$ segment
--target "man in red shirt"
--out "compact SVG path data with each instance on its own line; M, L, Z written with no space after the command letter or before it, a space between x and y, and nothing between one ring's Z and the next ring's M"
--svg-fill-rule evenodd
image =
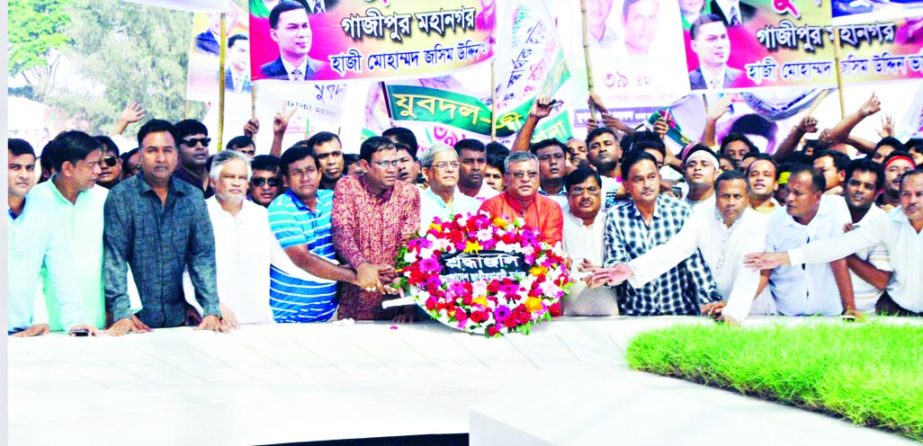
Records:
M521 217L525 220L525 224L537 230L543 240L555 245L562 240L563 222L563 214L560 206L552 200L537 193L539 188L539 163L537 157L529 152L514 152L505 159L505 183L507 187L503 193L487 200L481 205L480 210L490 213L493 217L501 217L511 220Z

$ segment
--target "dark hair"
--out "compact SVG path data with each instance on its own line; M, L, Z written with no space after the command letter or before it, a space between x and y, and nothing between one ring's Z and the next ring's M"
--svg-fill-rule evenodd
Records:
M590 177L594 178L598 186L602 187L601 177L597 171L588 167L580 166L568 174L564 178L564 186L567 191L570 192L572 187L585 181Z
M733 169L731 170L739 170L740 167L738 165L736 161L726 155L722 154L718 154L717 156L719 160L719 168L720 166L720 161L723 160L727 162L731 165Z
M828 156L832 158L835 167L837 171L844 171L847 167L851 160L848 155L838 151L829 150L825 150L816 154L813 158L815 161L823 157Z
M143 150L143 141L146 136L151 133L166 132L172 136L174 140L174 144L178 146L180 139L176 127L171 123L169 121L157 119L152 119L141 126L137 134L138 145L140 150Z
M828 150L831 145L830 144L819 139L809 139L804 142L802 149L802 153L806 152L808 148L812 149L814 153L819 153L819 152Z
M560 148L563 154L567 155L567 147L563 143L558 140L554 138L548 138L535 143L531 144L529 150L532 153L537 155L537 152L540 150L555 146Z
M52 141L48 141L44 146L38 159L42 170L48 171L52 170L54 165L55 151L55 147Z
M847 184L856 172L870 172L875 174L876 176L875 184L876 190L880 190L884 184L884 173L881 164L863 158L850 161L846 168L846 175L845 179Z
M720 148L719 153L723 155L726 154L726 148L730 143L739 141L745 143L749 149L749 153L760 153L759 149L753 144L747 136L741 133L730 133L722 139Z
M917 166L911 155L908 151L904 150L895 150L888 155L882 162L883 169L891 159L898 157L904 157L909 158L914 165L915 168L921 166Z
M775 136L778 125L757 114L751 113L742 116L735 120L730 129L730 133L741 133L759 135L764 137L771 141L775 141Z
M921 175L923 175L923 168L922 168L917 167L919 168L917 168L902 175L901 180L900 178L899 190L903 190L904 184L906 179L912 176Z
M718 16L714 14L703 14L690 26L690 34L692 41L696 38L700 27L706 24L710 23L719 22L723 23L722 19Z
M505 155L488 153L486 159L487 157L487 165L494 168L500 170L501 174L505 174L505 160L509 154Z
M117 157L121 154L117 145L109 136L103 135L99 135L94 137L98 141L102 147L104 152L109 153L114 153Z
M359 160L359 155L355 154L345 154L343 155L344 163L344 173L348 170L350 166L358 162Z
M414 133L409 129L401 127L393 127L384 131L381 135L389 139L393 137L399 143L408 146L400 149L407 150L413 159L416 160L419 147L417 139Z
M502 158L504 158L510 154L511 150L507 147L501 143L494 141L487 143L485 147L488 157L492 156L499 156Z
M923 153L923 138L909 138L905 144L905 148L909 151L914 151L918 153Z
M367 162L371 162L371 159L374 153L386 150L394 150L395 148L394 144L389 138L376 136L367 139L361 144L359 158Z
M251 170L260 170L276 172L280 166L280 159L275 156L267 154L261 154L253 157L250 163Z
M179 145L181 141L190 135L201 134L208 135L208 131L205 125L200 121L192 119L185 119L176 123L177 145Z
M75 163L86 158L92 152L102 149L101 145L96 139L81 131L66 131L57 135L53 140L54 152L53 167L60 172L64 163L67 162Z
M232 48L237 42L242 40L247 41L249 41L249 37L243 34L235 34L231 36L230 36L228 40L227 48Z
M307 13L307 9L305 5L299 2L287 0L282 0L272 9L269 15L269 24L271 29L277 29L280 15L285 12L300 9L304 9Z
M905 145L901 141L896 138L892 137L884 137L876 144L875 149L876 150L882 146L887 145L892 147L896 150L905 150Z
M313 146L309 145L307 140L302 140L298 141L292 145L287 149L285 150L290 150L301 147L309 148L313 150Z
M334 133L325 131L321 131L311 136L311 137L304 141L304 145L309 148L313 150L318 146L334 140L340 142L339 136Z
M752 162L751 162L746 171L746 175L749 176L750 171L754 165L758 161L765 161L769 162L773 165L775 172L775 179L777 182L781 174L781 169L779 164L775 160L772 156L764 153L758 153L755 157L756 159Z
M626 181L632 167L642 161L646 160L650 161L656 165L656 159L651 155L643 150L633 150L624 156L622 163L622 176Z
M697 152L705 151L716 158L719 156L709 147L699 143L697 143L690 147L688 151L687 150L682 159L684 165L692 155Z
M819 192L823 193L826 189L826 182L823 174L813 169L813 166L798 163L790 167L790 180L803 173L810 173L814 190L814 192Z
M588 133L585 142L589 146L591 141L603 134L607 134L612 135L615 140L618 141L618 136L615 131L607 127L599 127L594 129Z
M737 180L745 181L744 182L748 191L750 190L749 182L744 174L738 170L732 170L723 172L719 175L715 181L714 186L714 190L716 194L719 190L722 182Z
M304 147L296 147L287 150L282 154L279 165L282 175L288 176L288 169L290 165L294 163L310 157L314 161L316 169L320 167L320 164L312 148Z
M237 136L229 140L226 145L226 150L237 150L245 147L254 145L254 142L251 137L243 135Z
M134 148L120 155L120 158L125 169L129 170L133 167L129 165L129 159L133 156L139 152L139 148Z
M26 140L17 138L9 138L8 143L8 150L13 156L17 156L29 154L35 157L35 152L33 148Z
M658 134L652 131L637 131L629 137L624 138L620 141L620 145L624 154L627 156L627 152L634 151L642 151L648 149L652 149L656 150L666 157L666 148L663 142L660 138ZM625 146L627 141L627 148Z
M486 147L481 141L474 139L462 139L455 143L454 147L460 158L462 150L467 150L479 152L486 152Z

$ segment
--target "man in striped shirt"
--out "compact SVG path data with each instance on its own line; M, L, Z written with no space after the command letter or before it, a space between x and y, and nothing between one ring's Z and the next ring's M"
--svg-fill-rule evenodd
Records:
M273 201L268 208L270 224L272 231L294 266L317 277L306 278L303 271L293 271L291 265L273 263L270 268L270 303L275 321L282 323L297 323L327 321L333 317L337 306L337 281L358 283L354 270L337 265L331 232L331 217L333 192L329 190L318 190L322 174L317 156L311 148L302 146L292 148L283 153L279 167L288 190Z

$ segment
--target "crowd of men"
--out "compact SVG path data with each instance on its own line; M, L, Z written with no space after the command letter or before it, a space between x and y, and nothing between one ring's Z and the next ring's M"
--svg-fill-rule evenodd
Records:
M122 154L112 138L65 131L42 149L40 159L25 140L9 141L9 328L13 336L31 336L62 330L76 335L121 334L187 325L223 333L242 324L323 322L335 319L411 321L417 317L413 307L383 308L382 301L394 297L395 259L400 249L437 219L481 211L507 218L521 218L549 243L562 245L577 282L563 302L565 315L710 315L735 324L752 314L863 316L873 312L920 316L923 308L923 186L923 141L902 142L888 135L875 144L850 136L851 128L881 108L875 98L814 140L803 137L818 130L814 118L803 118L772 155L763 153L743 134L730 134L712 149L717 114L710 114L702 144L691 144L676 155L665 144L666 123L660 120L651 131L626 127L594 97L590 101L603 117L592 121L586 140L531 140L538 121L549 115L554 104L549 98L538 98L511 148L472 139L420 149L413 131L398 126L362 142L357 156L345 154L338 135L322 131L282 151L281 142L289 116L276 116L271 154L257 155L252 137L260 128L255 120L216 154L205 126L197 120L148 120L137 131L137 148ZM131 104L117 128L119 134L144 113ZM674 168L684 179L678 183L664 180L660 172Z

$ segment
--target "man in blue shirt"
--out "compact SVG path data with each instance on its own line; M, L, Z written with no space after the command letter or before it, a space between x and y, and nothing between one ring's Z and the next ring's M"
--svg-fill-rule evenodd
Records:
M49 325L39 314L43 313L45 302L36 298L42 266L46 267L46 285L58 295L57 303L63 328L73 333L78 332L95 335L97 330L85 323L83 305L70 260L70 252L61 232L56 230L54 221L40 216L34 212L32 205L27 206L27 195L35 182L35 152L25 140L10 138L8 150L8 238L8 304L9 318L8 333L18 337L38 336L49 332Z

